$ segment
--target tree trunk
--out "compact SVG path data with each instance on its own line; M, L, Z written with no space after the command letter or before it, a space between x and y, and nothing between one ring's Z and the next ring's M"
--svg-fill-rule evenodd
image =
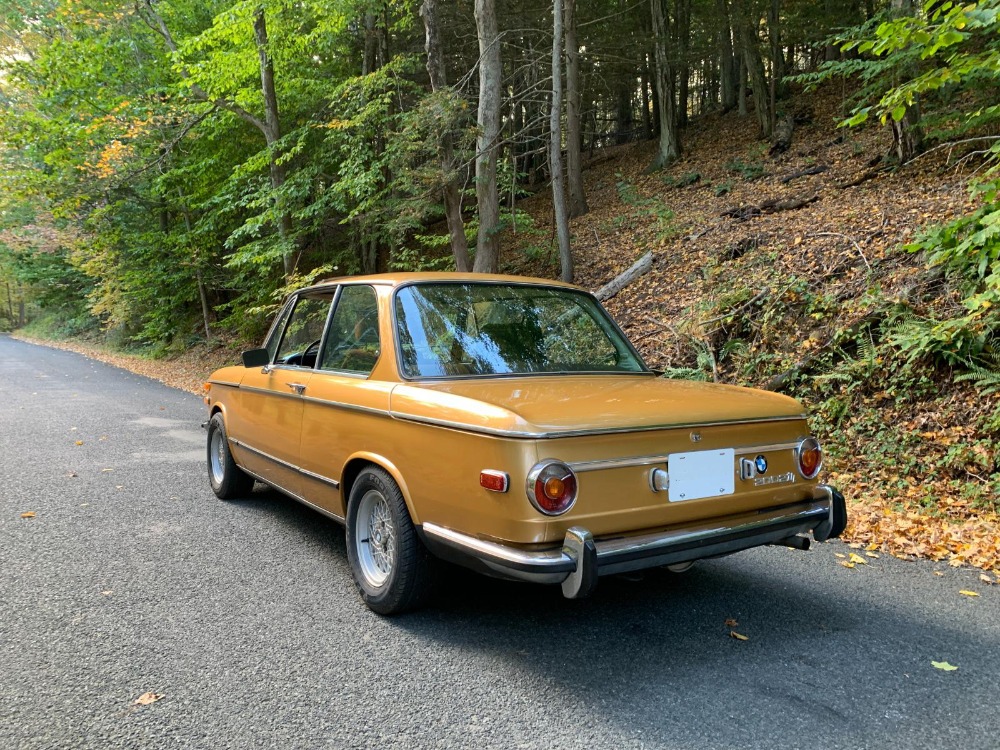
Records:
M651 10L655 47L656 69L655 77L658 94L658 118L660 136L658 152L648 169L654 171L662 168L678 159L681 149L678 134L676 105L675 107L674 75L669 59L667 46L669 39L666 10L664 6L665 0L651 0Z
M640 82L642 97L642 115L644 134L647 140L652 139L654 132L650 107L651 102L649 90L650 84L650 74L649 61L647 56L643 54L642 65L640 72Z
M461 211L461 194L457 170L453 134L450 129L450 125L446 125L438 140L439 160L443 178L442 196L451 245L457 271L464 272L470 271L472 267ZM433 92L441 92L447 89L446 70L440 39L437 12L437 0L423 0L420 12L424 20L426 39L427 68Z
M923 133L919 125L920 115L920 99L915 96L912 104L907 106L903 117L898 122L892 119L893 149L900 164L908 162L923 149ZM894 17L913 16L915 12L913 0L891 0L891 12ZM916 73L912 64L904 68L904 73L909 80Z
M688 123L689 99L690 67L689 61L691 0L676 0L677 43L680 62L678 74L678 103L677 118L679 127L685 127Z
M561 133L561 117L563 93L562 88L562 51L564 30L563 25L563 0L553 0L553 39L551 63L552 83L550 114L550 132L549 155L554 218L558 240L561 271L560 279L568 283L573 281L573 263L571 251L567 209L563 175Z
M276 204L279 214L278 231L285 245L282 260L286 282L294 271L295 261L294 247L288 246L292 241L293 224L290 211L282 208L283 201L278 194L287 177L287 166L278 163L275 145L280 137L280 122L275 88L273 63L268 53L266 21L264 9L259 7L254 13L253 27L260 65L262 91L265 105L265 116L264 120L245 109L233 100L211 97L198 83L190 82L191 94L195 100L209 102L216 107L230 112L263 133L269 153L269 174L272 191L272 199ZM178 55L178 48L166 23L153 7L153 0L145 0L143 4L136 3L136 7L149 26L162 36L167 47L174 55ZM190 71L185 67L180 68L181 77L190 81Z
M475 13L480 54L479 75L478 135L476 161L476 187L479 224L474 272L495 273L499 265L499 198L497 184L497 155L499 144L501 120L501 88L502 68L499 34L494 0L475 0Z
M729 112L736 107L738 65L734 58L732 37L727 0L717 0L716 5L718 16L721 22L719 33L720 66L719 70L720 84L721 108L723 113Z
M738 59L738 83L737 87L738 95L738 114L745 117L748 113L747 104L747 71L745 58L741 49Z
M278 229L283 245L282 258L285 280L288 281L294 273L296 261L293 243L293 223L290 211L285 206L285 201L279 193L286 180L288 167L283 163L279 163L276 144L280 137L280 120L274 78L273 62L269 54L265 13L263 8L259 8L254 13L253 26L259 61L261 82L265 111L263 132L269 152L269 176L273 193L272 198L276 205L278 216Z
M579 53L576 24L576 0L565 0L565 15L564 20L565 32L566 70L566 123L567 179L569 191L569 217L577 217L585 214L589 211L583 186L582 171L581 102ZM557 5L564 0L554 0Z
M780 82L784 76L783 65L784 61L781 49L780 38L780 0L771 0L768 11L768 29L771 58L771 74L769 87L770 123L770 132L774 134L777 120L776 107Z
M771 123L768 102L768 86L760 50L757 29L747 12L745 6L746 0L732 0L735 22L739 35L752 90L757 118L760 128L761 137L769 137L771 133Z

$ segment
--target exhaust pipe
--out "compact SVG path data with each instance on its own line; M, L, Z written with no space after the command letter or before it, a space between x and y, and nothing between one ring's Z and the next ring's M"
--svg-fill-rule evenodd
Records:
M775 545L779 545L801 550L806 551L810 549L811 540L808 538L803 536L793 535L777 541L772 544Z

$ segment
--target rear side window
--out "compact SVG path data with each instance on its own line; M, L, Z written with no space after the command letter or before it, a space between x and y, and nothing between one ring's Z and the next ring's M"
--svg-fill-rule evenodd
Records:
M377 299L374 289L369 286L360 285L343 287L334 312L320 364L321 369L342 371L368 375L374 367L381 352Z

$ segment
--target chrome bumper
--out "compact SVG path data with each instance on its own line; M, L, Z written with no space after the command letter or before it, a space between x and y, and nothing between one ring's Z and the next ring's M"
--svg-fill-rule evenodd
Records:
M567 530L562 547L545 550L526 550L480 539L429 522L422 525L423 536L431 547L441 547L477 561L502 577L541 583L560 583L567 598L581 598L592 591L600 575L619 573L719 556L758 546L778 543L802 533L812 532L817 542L841 535L846 523L846 503L839 491L827 485L818 485L811 500L784 506L697 523L650 534L595 540L588 530L577 526Z

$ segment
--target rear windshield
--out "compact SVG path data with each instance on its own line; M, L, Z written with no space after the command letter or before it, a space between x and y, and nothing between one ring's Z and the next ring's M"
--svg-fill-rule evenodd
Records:
M571 290L527 285L437 283L406 286L396 292L394 305L401 369L407 378L556 373L632 373L648 371L605 311L591 296Z

